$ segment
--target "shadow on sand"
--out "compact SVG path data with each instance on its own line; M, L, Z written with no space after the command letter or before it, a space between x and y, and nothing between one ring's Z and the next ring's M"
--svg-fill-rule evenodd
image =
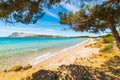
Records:
M120 80L120 56L114 56L116 57L112 58L104 63L101 67L102 68L94 68L86 66L71 64L73 65L63 65L58 68L58 71L54 72L56 71L42 70L41 70L37 72L32 75L32 79L27 79L30 80Z

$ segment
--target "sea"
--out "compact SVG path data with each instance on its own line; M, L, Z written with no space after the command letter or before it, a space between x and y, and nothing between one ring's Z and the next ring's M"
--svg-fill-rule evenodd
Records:
M57 54L68 49L69 48L71 48L73 46L77 45L77 44L82 42L88 39L86 38L0 38L0 69L5 69L13 66L19 64L25 65L26 64L36 65L38 63L46 59L55 54Z

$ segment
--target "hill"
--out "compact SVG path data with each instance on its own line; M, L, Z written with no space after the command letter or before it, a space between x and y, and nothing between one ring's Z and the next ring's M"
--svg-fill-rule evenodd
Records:
M40 37L45 38L51 38L64 37L62 36L50 35L43 35L39 34L27 33L19 32L15 32L13 33L7 37L15 38L19 38L17 37L22 38L28 37L33 38L31 37L38 38Z

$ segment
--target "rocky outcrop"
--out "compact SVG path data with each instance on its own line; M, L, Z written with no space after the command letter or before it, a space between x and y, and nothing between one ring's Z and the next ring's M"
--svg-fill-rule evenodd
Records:
M26 70L32 68L32 65L28 64L22 67L24 68L22 69Z
M16 65L7 70L4 71L7 72L11 72L15 71L16 72L22 70L26 70L32 68L32 65L28 64L24 66L20 65Z
M8 72L17 71L21 70L23 68L22 65L18 65L14 66L7 70Z

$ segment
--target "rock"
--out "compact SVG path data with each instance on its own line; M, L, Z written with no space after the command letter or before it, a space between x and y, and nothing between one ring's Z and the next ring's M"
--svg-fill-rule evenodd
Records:
M7 72L7 69L2 70L5 72Z
M15 66L14 66L7 71L9 72L14 71L18 71L22 69L23 68L22 65L17 65Z
M28 64L24 66L23 69L26 70L33 67L31 66L33 65Z
M99 54L99 56L102 56L102 54Z

